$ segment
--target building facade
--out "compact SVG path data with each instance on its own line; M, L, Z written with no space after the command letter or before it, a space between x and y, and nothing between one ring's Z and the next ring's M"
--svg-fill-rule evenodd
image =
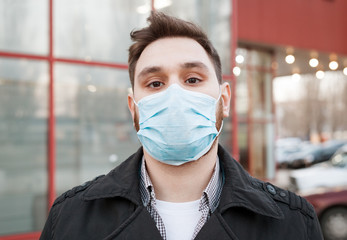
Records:
M289 19L289 9L301 16L315 6L313 14L317 20L324 8L327 22L340 22L346 19L342 12L346 7L342 0L312 0L299 8L302 1L218 0L102 0L0 0L0 240L11 239L38 239L50 206L59 194L96 176L106 173L119 164L140 146L127 108L126 97L131 88L127 70L127 50L131 43L129 33L134 29L144 27L150 10L158 10L197 23L206 31L221 56L224 80L230 83L232 88L232 102L231 117L225 120L221 142L253 176L270 179L275 176L274 141L276 134L272 84L273 79L279 72L283 75L292 74L290 69L282 74L280 69L286 69L277 58L288 46L306 49L346 54L346 34L341 28L334 30L326 28L324 34L331 36L317 39L313 33L309 42L307 32L314 29L304 24L310 19L300 18ZM336 45L328 42L331 38L337 40ZM335 15L330 11L338 11Z

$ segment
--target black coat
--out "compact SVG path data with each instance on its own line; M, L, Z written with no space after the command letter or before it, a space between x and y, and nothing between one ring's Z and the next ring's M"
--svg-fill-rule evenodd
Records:
M140 165L143 154L142 147L137 152L107 175L98 178L81 186L76 187L57 198L51 210L40 239L62 239L67 240L98 239L126 239L157 240L162 239L154 221L142 203L139 188ZM292 193L251 177L223 148L219 146L218 155L221 162L221 167L224 172L225 180L219 206L200 231L196 238L209 240L214 239L231 239L248 240L257 239L274 240L281 239L296 240L307 239L318 240L323 239L318 221L313 208L306 200Z

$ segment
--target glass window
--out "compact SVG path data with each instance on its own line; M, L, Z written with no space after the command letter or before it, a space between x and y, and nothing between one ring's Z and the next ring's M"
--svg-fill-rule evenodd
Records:
M251 156L250 156L253 161L252 166L252 174L256 177L261 177L259 178L265 177L266 161L266 143L265 128L264 124L253 124L252 129L251 133L250 131L251 137Z
M274 149L274 133L273 124L269 123L265 124L262 123L258 124L253 124L251 133L250 131L251 137L251 148L250 150L252 162L252 173L255 177L262 178L266 178L270 179L275 177L275 170Z
M269 53L264 51L262 51L253 50L249 52L250 56L249 55L250 60L251 60L249 64L253 66L255 66L269 68L271 67L272 57L273 56Z
M246 118L248 113L249 107L249 95L248 76L249 73L246 68L242 68L240 74L236 79L237 83L236 92L237 101L236 102L236 107L239 118L244 119Z
M99 175L107 173L137 150L140 145L135 131L133 127L131 115L127 106L127 95L131 88L127 71L104 68L61 64L57 64L55 69L56 125L57 157L57 190L59 194L74 186L78 185Z
M0 58L0 160L0 235L22 232L38 231L42 229L46 216L47 203L46 200L47 192L46 158L47 126L47 107L48 79L47 75L48 67L45 62L8 59Z
M238 138L237 138L239 146L240 156L240 162L242 166L246 169L249 169L250 160L249 159L249 140L248 135L249 131L248 127L250 126L246 123L239 123L238 128Z
M195 1L178 0L174 1L156 1L155 7L159 10L170 15L175 16L190 21L192 21L202 27L209 37L220 56L222 64L222 69L224 74L230 74L231 32L230 20L231 10L231 0L193 0Z
M146 19L149 14L140 14L141 10L140 6L150 8L150 0L100 0L59 0L54 2L55 11L54 20L55 54L58 57L73 58L83 59L88 61L92 60L118 62L122 62L126 63L128 58L128 49L131 42L129 33L134 29L140 28L146 25Z
M0 50L7 51L21 52L37 54L48 54L48 25L49 21L48 8L48 0L2 0L0 3Z
M252 175L262 178L274 178L275 164L273 154L274 129L273 116L272 93L271 53L266 51L242 48L238 48L236 52L236 63L241 69L240 75L237 78L237 110L240 122L239 127L239 144L240 148L241 164L249 169Z
M253 117L258 118L268 118L272 116L272 74L270 73L259 71L253 71L252 74L252 91L251 89L252 94L251 99L252 97L252 104L253 108L252 113L253 113Z

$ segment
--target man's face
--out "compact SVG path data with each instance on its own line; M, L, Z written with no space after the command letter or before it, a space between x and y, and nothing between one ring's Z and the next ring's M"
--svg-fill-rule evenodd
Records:
M134 87L133 94L129 94L128 99L129 108L135 123L136 130L138 130L137 121L138 110L132 99L137 102L149 95L163 91L173 84L177 84L183 88L192 91L201 92L217 99L221 90L221 101L217 110L217 119L221 117L227 117L229 113L230 93L230 86L226 83L219 85L213 65L209 57L201 45L191 38L176 37L174 38L165 38L157 40L146 47L139 58L135 69L134 80Z

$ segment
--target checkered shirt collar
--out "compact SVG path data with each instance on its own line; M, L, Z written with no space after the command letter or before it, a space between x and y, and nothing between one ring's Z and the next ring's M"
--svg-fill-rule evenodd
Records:
M218 206L223 183L222 177L220 171L220 165L218 156L213 174L207 186L203 192L200 202L200 209L202 208L204 203L208 205L210 212L214 212ZM140 189L142 201L144 206L148 206L151 200L156 200L154 188L147 171L144 158L143 156L141 167L141 174Z

